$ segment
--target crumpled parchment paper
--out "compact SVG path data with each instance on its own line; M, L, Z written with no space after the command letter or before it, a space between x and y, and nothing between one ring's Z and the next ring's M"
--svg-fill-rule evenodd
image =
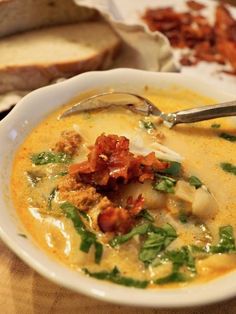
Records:
M74 0L75 3L82 6L95 9L99 12L112 27L122 40L123 42L123 48L121 53L113 67L125 67L142 69L152 71L176 71L177 69L173 59L173 53L167 38L159 32L150 32L147 27L140 23L138 24L133 24L127 17L122 15L122 11L128 9L129 11L135 11L137 7L136 3L140 1L145 3L145 0L136 0L132 1L126 0Z

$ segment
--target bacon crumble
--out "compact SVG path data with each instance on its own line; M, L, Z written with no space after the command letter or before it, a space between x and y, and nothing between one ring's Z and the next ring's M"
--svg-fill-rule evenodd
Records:
M99 214L98 219L98 224L100 228L103 232L112 232L127 233L132 227L135 223L135 218L143 208L144 200L144 198L140 194L139 197L135 200L134 201L132 197L128 198L126 208L109 206Z
M88 160L81 163L71 165L69 168L69 174L78 176L79 180L87 184L104 189L116 189L120 183L126 184L127 183L134 180L142 182L145 180L154 178L154 171L162 170L168 167L170 163L161 161L157 158L153 152L145 156L135 155L129 151L129 140L123 136L111 135L107 135L102 134L97 139L94 146L90 147L90 152L88 155Z
M190 0L186 2L187 6L191 9L195 11L199 11L205 8L206 6L201 3L198 2L193 0Z
M137 181L141 182L154 179L154 172L163 170L169 167L169 163L158 159L153 152L145 156L135 155L129 151L129 140L123 136L101 134L96 140L95 145L90 147L90 151L86 161L76 164L72 164L69 168L69 176L73 178L72 182L82 183L83 185L90 186L93 190L89 190L89 199L85 196L85 201L79 196L75 196L71 191L69 194L73 201L79 202L87 205L90 201L93 202L101 194L94 191L117 190L120 184L125 184L131 181ZM144 198L140 195L135 201L132 197L128 198L125 208L118 206L112 202L108 203L106 207L102 208L97 218L97 223L101 231L105 232L126 233L132 228L135 223L135 218L143 208Z
M214 62L221 64L229 64L233 67L231 74L236 73L236 21L232 16L230 12L225 5L219 4L216 8L214 25L210 25L207 19L199 13L205 6L195 1L188 1L187 5L194 12L187 12L179 13L170 7L154 9L147 9L143 17L142 17L149 27L151 31L160 31L169 39L172 46L176 48L190 48L190 54L183 54L180 62L186 66L196 65L199 61Z

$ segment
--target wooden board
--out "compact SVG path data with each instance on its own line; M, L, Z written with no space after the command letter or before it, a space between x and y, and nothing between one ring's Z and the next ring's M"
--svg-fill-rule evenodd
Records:
M90 314L94 313L99 314L149 314L201 314L205 313L210 314L236 314L236 299L232 300L216 305L198 308L171 310L145 309L133 307L128 307L115 305L95 300L91 298L70 291L64 288L58 286L42 277L25 264L17 257L0 241L0 313L3 314L62 314Z

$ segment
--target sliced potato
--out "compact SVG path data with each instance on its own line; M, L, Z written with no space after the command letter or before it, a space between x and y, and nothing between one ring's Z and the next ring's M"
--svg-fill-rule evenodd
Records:
M124 203L128 197L131 196L136 199L141 193L144 198L145 202L144 203L145 207L149 208L150 209L157 209L165 207L166 201L166 195L153 189L152 185L150 181L146 181L143 183L131 183L125 186L121 191L122 197L124 199Z
M178 216L179 216L180 212L190 215L192 214L192 204L183 200L178 198L174 195L169 194L167 199L166 206L171 215L175 217Z
M192 206L192 213L196 216L203 219L208 219L212 218L217 214L218 210L218 205L214 197L203 187L200 188L196 190Z
M182 200L186 201L190 203L194 202L193 201L196 190L196 189L187 182L182 180L180 180L176 183L175 192L175 196Z

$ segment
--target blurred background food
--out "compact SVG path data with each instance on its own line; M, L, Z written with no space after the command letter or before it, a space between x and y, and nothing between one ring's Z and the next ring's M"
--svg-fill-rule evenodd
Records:
M183 12L179 12L170 6L168 7L147 9L143 17L148 26L151 31L159 31L169 38L172 47L181 49L188 48L188 51L184 50L181 54L182 56L180 60L181 64L187 66L196 65L199 61L214 62L225 65L226 64L231 65L231 70L223 70L231 75L236 75L236 20L230 12L226 5L220 3L218 4L214 13L214 19L213 23L210 23L210 19L202 14L202 12L206 7L205 3L192 0L186 0L187 10Z
M97 22L91 21L65 25L49 27L38 30L28 31L17 35L13 35L2 39L0 42L0 50L1 54L0 63L0 93L17 90L32 90L42 86L46 85L59 78L68 78L85 71L103 69L108 68L119 51L120 41L118 37L107 24L101 21Z
M94 10L78 6L71 0L0 0L0 7L0 94L11 91L25 91L32 90L51 83L59 78L68 78L85 71L105 69L110 67L119 50L121 41L108 24L103 21Z
M236 15L232 15L232 10L221 3L236 4L236 0L214 1L190 0L166 1L158 0L140 1L129 3L125 0L20 0L0 0L0 112L7 109L29 91L90 70L100 70L117 67L132 67L155 71L175 71L179 69L184 73L198 75L203 73L217 84L224 82L224 88L230 86L229 91L234 90L236 75ZM140 35L144 30L143 26L145 23L150 27L149 37ZM138 23L140 28L127 29ZM219 3L215 13L214 2ZM105 19L97 12L105 13ZM213 11L215 22L210 18ZM166 38L171 42L172 50ZM134 54L138 46L139 53ZM114 29L114 21L118 22ZM192 72L187 72L192 67Z
M91 19L95 17L96 13L95 11L82 7L76 5L73 0L0 0L0 37L15 34L24 31L31 30L36 28L54 25L58 25L70 23L74 23Z

